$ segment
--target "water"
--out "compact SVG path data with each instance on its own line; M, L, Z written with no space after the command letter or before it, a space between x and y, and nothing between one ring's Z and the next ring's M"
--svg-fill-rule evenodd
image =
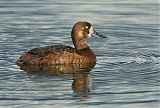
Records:
M96 0L88 1L84 0L78 1L40 0L0 0L0 107L3 108L48 108L52 107L71 108L83 107L92 108L159 108L159 92L160 50L159 23L159 7L158 0L102 0ZM37 47L61 43L62 44L72 45L70 34L71 29L74 23L80 20L85 20L91 22L96 30L102 34L107 35L108 39L94 38L88 39L91 48L96 52L97 58L97 62L95 67L91 71L87 70L87 73L71 74L59 74L40 72L35 73L31 71L28 73L15 64L15 62L22 53L32 48ZM77 83L81 85L76 86ZM72 71L77 68L73 68Z

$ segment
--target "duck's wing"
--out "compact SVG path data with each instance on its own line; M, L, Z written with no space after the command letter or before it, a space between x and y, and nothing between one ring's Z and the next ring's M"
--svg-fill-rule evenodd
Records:
M52 46L48 46L36 48L29 50L27 53L38 56L39 57L43 57L47 55L53 53L51 54L62 53L65 51L72 53L78 53L78 51L74 48L70 46L60 45L54 45Z
M56 62L52 63L52 61L55 61L59 59L60 55L64 55L63 56L65 55L62 53L67 53L68 57L71 57L68 55L79 55L77 50L74 48L69 46L61 45L55 45L51 46L48 46L36 48L30 50L21 56L16 62L17 65L33 64L53 64Z

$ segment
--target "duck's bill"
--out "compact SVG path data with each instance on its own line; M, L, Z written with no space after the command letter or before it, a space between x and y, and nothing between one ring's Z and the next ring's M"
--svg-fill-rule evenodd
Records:
M89 30L89 37L93 36L94 37L108 38L105 36L100 34L94 30L92 26L91 26Z
M106 38L108 38L106 36L102 35L95 31L94 30L93 36L97 37Z

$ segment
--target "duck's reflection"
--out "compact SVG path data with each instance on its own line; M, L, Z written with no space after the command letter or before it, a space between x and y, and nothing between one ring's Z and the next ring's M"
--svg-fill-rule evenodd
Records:
M72 88L74 92L81 93L86 93L90 92L89 83L89 75L87 74L74 74L73 77L74 80L72 84Z
M73 77L72 90L76 93L81 94L85 93L89 93L90 91L90 86L89 88L90 82L89 78L90 80L89 74L92 69L92 67L93 69L96 63L94 61L93 63L77 64L58 65L21 65L20 68L21 69L29 73L34 74L40 74L57 76L72 75Z

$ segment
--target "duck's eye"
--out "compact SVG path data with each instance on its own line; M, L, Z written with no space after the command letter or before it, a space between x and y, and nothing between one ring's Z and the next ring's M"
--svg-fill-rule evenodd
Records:
M86 27L82 27L82 30L86 30L89 29L89 26L84 26Z
M84 27L87 29L90 27L86 26Z

